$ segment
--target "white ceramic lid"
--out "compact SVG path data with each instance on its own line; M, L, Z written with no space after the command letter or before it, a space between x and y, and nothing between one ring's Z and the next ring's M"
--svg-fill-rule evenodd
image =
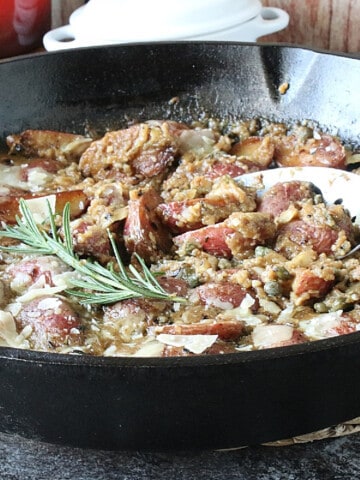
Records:
M245 22L254 17L260 12L262 6L260 0L90 0L87 4L75 11L70 18L70 24L76 36L83 39L91 38L93 42L97 40L122 42L137 41L152 41L192 37L207 33L226 29Z

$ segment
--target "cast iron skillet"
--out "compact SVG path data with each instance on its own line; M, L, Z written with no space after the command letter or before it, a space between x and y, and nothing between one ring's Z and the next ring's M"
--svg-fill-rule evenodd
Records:
M222 356L173 358L100 358L43 353L0 348L0 427L2 431L46 441L83 447L156 450L164 449L228 448L280 439L309 432L360 416L360 332L340 337L302 345ZM311 119L356 145L360 144L360 60L286 46L202 43L164 44L103 47L52 53L0 62L0 137L29 128L57 129L83 133L89 126L100 130L122 126L130 119L144 120L153 118L189 121L205 114L231 118L262 116L274 120L289 121ZM287 93L281 96L277 88L284 82L290 83ZM171 102L172 97L178 97L179 102Z

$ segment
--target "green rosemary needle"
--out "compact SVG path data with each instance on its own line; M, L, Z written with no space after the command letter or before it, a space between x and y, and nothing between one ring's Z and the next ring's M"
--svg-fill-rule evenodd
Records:
M116 244L110 232L108 233L116 261L117 268L115 271L115 262L111 262L105 267L88 258L84 259L79 258L74 252L70 224L70 204L65 205L62 216L62 226L64 234L64 240L59 237L55 221L55 214L48 203L50 231L48 232L35 222L34 217L24 199L20 199L19 208L21 215L16 217L16 225L12 226L7 225L0 232L0 237L4 237L18 240L22 244L14 246L0 246L0 250L24 254L33 254L52 255L56 256L78 273L79 277L68 280L72 289L66 290L67 294L77 297L82 304L102 305L115 303L126 299L139 298L155 299L172 302L185 303L186 299L169 293L164 290L143 260L135 253L135 257L142 271L138 271L131 263L127 270L122 261Z

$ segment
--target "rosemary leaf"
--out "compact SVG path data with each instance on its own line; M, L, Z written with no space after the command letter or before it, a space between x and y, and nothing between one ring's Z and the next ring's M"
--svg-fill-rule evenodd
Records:
M85 304L100 305L113 304L125 300L131 299L137 297L139 298L141 296L134 296L131 292L127 292L107 293L97 292L96 294L83 291L73 290L67 290L67 294L78 297L81 303Z
M65 240L64 243L69 254L72 254L73 250L73 243L70 226L70 204L66 203L64 207L63 214L63 222L64 236ZM54 215L50 215L51 218Z
M78 273L78 277L69 280L71 288L66 291L67 294L77 297L82 304L105 305L132 298L140 298L157 299L171 302L186 303L186 299L166 292L161 286L141 257L134 255L141 270L137 270L133 264L126 270L115 242L110 232L108 233L115 257L116 263L111 263L106 267L88 259L81 259L73 252L73 243L70 224L70 203L65 205L62 216L62 226L64 234L64 240L61 239L57 230L55 220L55 214L48 203L50 229L49 234L42 225L37 225L29 207L24 199L20 199L19 206L21 217L17 217L15 226L6 225L4 229L0 231L0 237L11 238L20 241L20 245L6 247L0 245L0 250L24 254L39 254L56 256Z
M50 220L51 234L54 240L57 241L59 240L58 234L55 222L55 215L50 215ZM51 212L51 206L49 200L47 200L47 207L49 212Z

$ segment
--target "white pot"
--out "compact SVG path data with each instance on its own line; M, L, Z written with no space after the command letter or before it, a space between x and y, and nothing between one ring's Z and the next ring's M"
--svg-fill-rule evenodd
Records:
M45 48L49 51L88 46L121 43L146 42L180 40L227 40L251 42L255 41L261 36L276 32L286 27L289 21L289 15L281 9L269 7L262 7L260 0L97 0L90 0L87 4L79 8L70 16L69 24L50 31L43 38Z

